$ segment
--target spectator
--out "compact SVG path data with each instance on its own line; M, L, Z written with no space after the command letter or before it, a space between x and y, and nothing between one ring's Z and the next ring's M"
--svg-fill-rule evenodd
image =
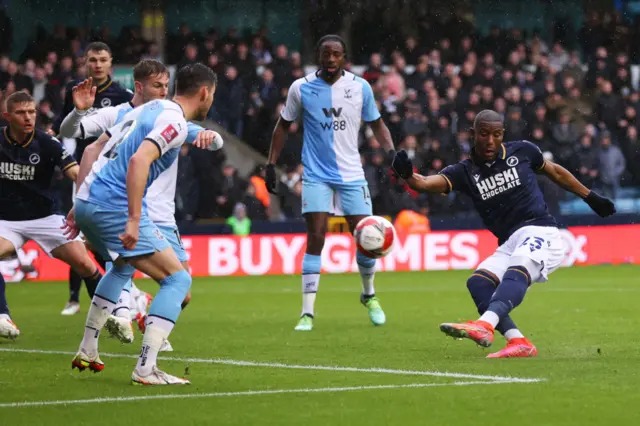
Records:
M613 87L611 81L606 80L601 83L601 92L597 99L595 109L597 120L601 128L615 129L618 120L618 115L621 110L621 100L619 96L613 92Z
M592 137L584 133L580 139L580 144L577 151L577 158L579 166L577 176L581 183L590 188L594 186L598 177L599 162L598 154L593 145Z
M555 146L552 152L559 162L564 165L568 165L574 152L574 148L579 136L576 126L570 122L570 115L567 110L563 110L560 114L560 118L559 123L553 125L551 136L554 140Z
M625 160L620 149L611 143L611 135L609 131L604 131L600 142L599 165L600 166L599 173L599 185L604 196L614 199L616 198L620 185L620 180L626 166Z
M251 219L247 215L247 210L245 204L238 202L234 207L233 211L233 215L227 219L226 223L231 229L234 235L242 236L246 236L250 234L251 226Z
M226 70L225 77L218 86L216 101L216 110L222 121L221 123L225 128L239 137L243 137L243 122L245 110L245 89L242 80L238 78L237 71L234 66L229 65Z

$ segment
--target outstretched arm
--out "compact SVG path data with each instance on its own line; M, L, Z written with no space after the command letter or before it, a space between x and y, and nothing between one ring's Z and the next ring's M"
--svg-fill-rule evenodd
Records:
M449 182L445 176L440 175L425 176L415 173L410 177L406 181L409 187L418 192L441 193L447 193L451 190Z
M607 217L616 213L616 209L614 203L607 198L601 196L588 188L581 183L567 170L563 167L548 160L543 163L543 167L540 171L555 183L564 189L575 194L583 199L591 208L595 212L602 217Z
M545 175L556 184L566 190L584 199L588 196L590 190L575 178L570 172L560 165L547 160L546 160L540 173Z

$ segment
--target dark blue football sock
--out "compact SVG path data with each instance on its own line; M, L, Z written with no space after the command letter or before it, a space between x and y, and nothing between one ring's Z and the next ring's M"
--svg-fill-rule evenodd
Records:
M494 278L494 277L482 270L479 270L474 272L467 282L467 287L476 305L479 314L482 315L487 309L494 293L499 284ZM499 331L503 336L508 330L517 329L517 327L513 320L507 315L501 319L495 330Z
M6 298L6 285L5 280L2 274L0 272L0 314L4 314L9 315L9 310Z
M530 276L526 268L522 266L513 266L508 268L504 275L501 283L496 290L492 297L487 310L496 314L501 320L507 316L513 309L520 305L524 298L527 290L531 282Z

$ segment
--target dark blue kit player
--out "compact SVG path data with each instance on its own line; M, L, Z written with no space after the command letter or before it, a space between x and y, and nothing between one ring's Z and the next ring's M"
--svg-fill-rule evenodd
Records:
M93 110L122 104L130 101L133 96L132 92L111 79L110 75L112 71L112 52L107 44L100 42L92 42L86 47L85 56L87 77L96 88L95 100L92 108L85 114L90 114ZM65 315L73 315L79 312L80 308L79 300L82 279L72 268L69 275L69 300L60 314ZM55 134L59 133L62 120L74 109L73 94L73 88L79 85L84 80L73 80L66 85L65 98L62 112L53 125L53 130ZM60 192L62 209L66 214L72 207L72 196L75 192L72 187L61 187ZM78 139L74 155L78 162L81 161L85 148L97 139L96 137L87 138L83 135ZM92 284L85 282L88 292L91 298L95 290ZM96 259L104 265L103 259L96 255Z
M477 114L471 132L474 142L471 158L449 166L436 175L426 177L413 173L413 165L404 151L399 152L393 163L394 171L406 181L411 188L419 192L446 193L457 191L469 196L485 225L498 239L499 246L494 254L485 259L467 281L467 286L481 316L478 320L461 324L444 322L439 329L453 338L469 338L482 347L492 346L495 328L507 339L507 346L499 352L490 354L488 358L528 357L537 355L537 349L518 329L508 314L523 301L527 288L533 283L547 281L548 275L560 266L565 257L565 247L555 220L549 213L535 175L543 174L560 187L579 196L602 218L616 213L613 202L588 189L563 167L544 159L541 150L534 144L527 141L507 142L503 144L504 124L500 115L494 111L484 110Z
M17 92L7 97L4 118L10 123L5 127L0 127L0 259L11 257L29 240L33 240L48 254L67 263L82 277L95 288L101 276L100 271L90 258L82 241L77 238L69 241L61 228L65 218L58 212L55 192L52 186L52 178L58 166L68 178L75 182L79 167L73 156L69 154L58 140L44 132L35 129L36 115L36 105L34 100L28 93ZM20 333L16 325L11 320L5 294L5 281L0 273L0 337L15 338Z

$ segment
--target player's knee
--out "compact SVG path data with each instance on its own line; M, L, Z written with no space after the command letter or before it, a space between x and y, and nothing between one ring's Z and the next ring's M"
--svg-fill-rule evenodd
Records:
M470 294L480 314L484 313L488 307L492 296L498 284L498 283L495 277L485 271L479 270L473 273L468 279L466 284Z
M189 292L192 282L192 278L188 272L184 270L181 270L171 275L164 280L163 281L162 285L169 285L173 286L186 296Z
M542 268L541 264L526 256L516 256L511 259L506 273L505 274L505 278L518 279L526 279L528 285L536 281L540 276Z
M308 246L318 250L322 250L325 240L325 234L326 234L324 229L313 229L309 231L307 237L307 242Z

